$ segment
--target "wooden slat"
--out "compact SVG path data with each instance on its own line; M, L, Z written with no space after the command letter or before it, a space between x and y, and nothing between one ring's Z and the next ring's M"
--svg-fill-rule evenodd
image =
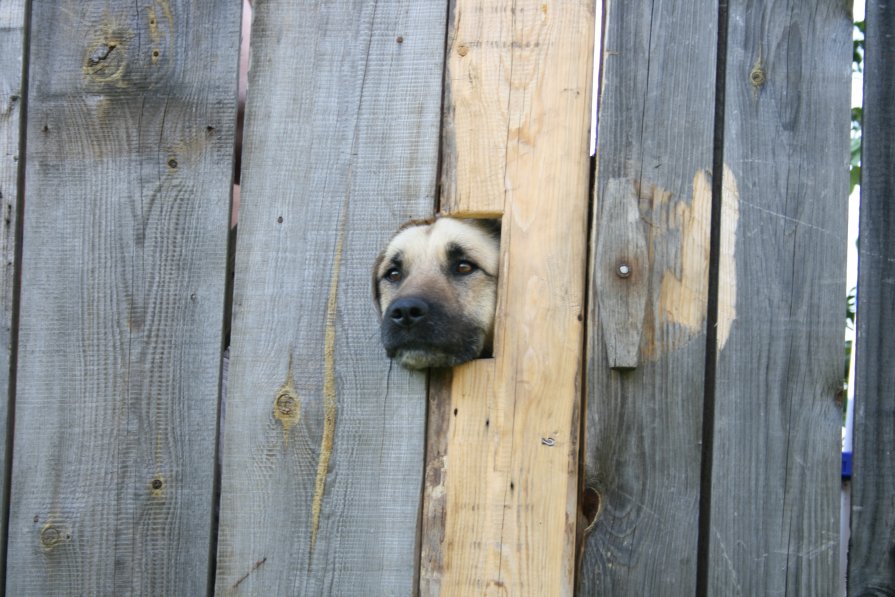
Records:
M771 3L752 0L730 2L724 131L725 209L738 205L739 219L735 229L722 224L722 243L730 242L735 254L735 269L725 278L722 262L721 288L735 288L735 313L719 314L719 337L716 365L714 443L709 528L707 595L834 595L837 589L842 358L849 143L849 69L851 53L851 20L845 5L836 0L803 0ZM729 337L724 342L720 328L730 324Z
M436 387L440 400L449 400L448 409L433 409L449 419L432 426L448 436L429 464L424 538L443 537L439 549L426 548L421 571L421 594L568 595L572 593L576 518L580 386L582 366L588 165L588 141L594 8L590 2L548 3L530 1L460 0L454 4L449 28L442 209L446 214L503 215L499 291L494 358L474 361L454 369L449 388Z
M222 328L239 25L239 4L159 0L138 4L91 0L41 0L33 2L28 105L22 298L7 588L9 595L203 595L208 589L214 482L214 453Z
M0 4L0 55L6 57L0 64L0 218L0 317L0 466L4 472L0 478L0 512L5 512L8 506L6 488L8 481L6 476L10 455L7 448L11 379L11 362L15 346L14 295L15 287L16 231L20 221L17 204L19 185L20 120L22 111L25 7L25 0L14 0ZM5 578L6 542L0 543L0 578ZM6 537L6 516L0 518L0 537Z
M891 394L895 385L895 282L895 99L895 4L870 1L866 15L862 167L859 258L857 345L856 350L855 399L856 410L855 427L854 472L852 480L852 513L848 579L849 596L895 594L895 498L895 403Z
M446 12L445 2L412 0L384 3L364 0L336 3L271 0L255 4L243 166L229 384L225 418L220 533L216 592L221 595L410 595L414 590L425 437L425 373L409 373L388 362L381 346L370 284L373 261L401 221L432 215L435 196Z
M647 263L632 262L629 280L645 274L649 279L637 368L628 372L611 370L609 345L620 341L601 326L601 306L621 298L602 296L602 292L620 292L615 284L603 288L599 279L615 276L618 264L607 249L593 253L589 307L585 484L598 495L601 506L596 522L586 537L579 578L580 595L636 595L691 596L695 593L706 317L707 313L713 123L717 32L717 2L710 0L684 3L667 0L624 2L611 0L606 3L593 231L625 229L627 220L604 222L615 213L606 200L613 179L632 179L639 198L640 226L646 237ZM597 238L595 247L607 241Z

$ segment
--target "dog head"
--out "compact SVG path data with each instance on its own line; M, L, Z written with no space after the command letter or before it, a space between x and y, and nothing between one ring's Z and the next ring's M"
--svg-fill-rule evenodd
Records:
M454 219L445 217L429 222L410 222L400 229L377 259L373 274L374 297L381 319L381 339L388 355L406 368L449 367L471 360L490 352L493 336L499 256L499 220Z

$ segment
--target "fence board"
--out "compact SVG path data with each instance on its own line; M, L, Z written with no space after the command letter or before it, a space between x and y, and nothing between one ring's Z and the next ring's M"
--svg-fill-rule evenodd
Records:
M849 595L860 596L895 594L895 473L895 403L891 397L895 384L895 275L895 83L895 39L891 34L895 29L895 4L870 1L866 15L862 175L861 192L857 335L855 389L856 414L854 475L852 479L852 512L848 583Z
M638 3L608 1L606 6L594 214L594 244L588 324L588 382L586 432L586 485L600 495L601 511L586 540L579 576L580 595L693 595L695 591L706 307L708 292L708 265L717 16L717 1L688 3L657 0ZM607 297L602 294L626 292L623 285L643 286L642 276L649 277L642 334L629 339L609 336L601 324L603 304L624 297ZM608 210L607 198L614 178L635 189L640 229L646 240L647 262L636 261L638 242L613 243L615 235L629 225L625 218L605 222L604 218L626 210ZM634 343L640 362L635 370L611 370L607 343ZM621 260L631 268L629 276L606 288L599 284L600 279L614 280ZM625 322L614 328L630 333L637 327Z
M33 2L27 132L25 217L19 360L7 586L9 595L201 595L208 591L216 418L221 344L239 25L238 3L197 3L186 0L158 0L141 5L79 0Z
M374 258L401 221L431 215L434 208L446 12L445 2L409 0L384 4L366 0L334 3L269 0L255 5L243 168L230 369L225 421L217 593L255 595L409 595L414 589L425 436L425 374L409 373L388 363L381 347L369 280Z
M421 575L421 595L570 595L573 590L585 269L588 161L587 150L593 45L593 4L586 2L555 3L460 0L454 4L449 28L442 208L448 214L503 215L499 288L494 358L472 361L434 383L438 401L450 401L447 409L437 406L429 412L442 418L430 428L446 435L444 442L432 441L428 475L425 537L441 539L440 551L427 545Z
M848 180L849 80L851 25L848 8L837 0L818 0L768 3L752 0L730 2L724 133L724 210L739 210L738 224L733 228L722 222L722 252L734 250L736 270L726 271L722 261L720 286L735 292L734 308L719 313L719 321L707 595L833 595L837 587L840 442L843 321Z
M13 0L0 5L0 55L7 58L0 62L0 216L2 220L0 224L0 468L3 472L0 481L0 512L7 512L7 474L10 455L7 448L7 438L12 377L11 364L15 342L14 302L16 243L16 231L20 221L17 204L19 188L20 121L22 112L25 4L24 0ZM0 578L5 578L6 542L0 540ZM0 516L0 537L6 537L6 516Z

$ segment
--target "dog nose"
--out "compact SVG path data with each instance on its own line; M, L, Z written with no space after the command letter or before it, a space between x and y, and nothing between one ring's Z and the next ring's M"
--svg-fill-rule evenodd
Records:
M387 317L391 319L393 323L401 327L409 328L425 319L429 311L429 305L423 300L416 298L403 298L395 301L390 305L387 311Z

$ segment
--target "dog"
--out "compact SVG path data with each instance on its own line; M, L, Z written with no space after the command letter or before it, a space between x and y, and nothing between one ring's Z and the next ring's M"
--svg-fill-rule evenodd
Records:
M373 272L374 300L381 320L380 329L382 343L388 356L405 368L416 370L432 367L451 367L476 358L490 355L493 341L499 259L500 220L440 218L427 221L411 221L400 228L376 260Z

